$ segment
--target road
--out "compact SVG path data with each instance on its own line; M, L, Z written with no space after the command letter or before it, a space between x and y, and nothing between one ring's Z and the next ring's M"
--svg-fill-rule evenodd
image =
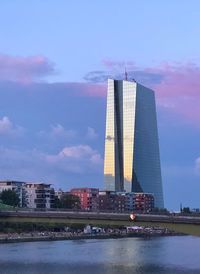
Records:
M19 222L58 223L66 223L70 224L74 223L97 224L101 225L105 224L110 225L133 225L135 224L143 226L160 226L169 228L178 232L182 232L187 234L198 235L200 236L200 217L186 216L161 215L143 214L136 214L136 218L134 222L130 220L130 214L126 213L114 213L92 212L63 211L22 211L0 211L0 221L13 222Z

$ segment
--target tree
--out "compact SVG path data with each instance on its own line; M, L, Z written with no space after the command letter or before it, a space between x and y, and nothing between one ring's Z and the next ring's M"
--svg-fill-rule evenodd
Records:
M156 207L152 209L152 213L164 214L168 214L170 212L165 208L160 208Z
M56 208L62 208L62 204L60 199L56 196L55 195L54 206Z
M55 207L58 208L76 209L80 209L80 201L79 197L71 194L63 194L60 199L57 196L55 199Z
M187 214L191 213L190 208L189 207L185 207L182 209L182 213L189 213Z
M7 190L3 190L0 195L0 200L1 198L2 203L8 205L13 206L15 207L20 205L20 200L17 194L14 190L8 189L9 190L5 189Z

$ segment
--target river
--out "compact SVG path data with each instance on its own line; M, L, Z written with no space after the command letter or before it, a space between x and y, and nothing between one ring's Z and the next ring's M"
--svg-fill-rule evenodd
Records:
M200 237L184 236L175 236L171 237L159 237L150 239L134 238L111 239L97 240L78 240L38 242L18 243L0 244L0 274L60 274L72 273L77 274L87 273L101 274L99 273L108 274L120 273L127 274L144 274L148 273L157 274L200 274Z

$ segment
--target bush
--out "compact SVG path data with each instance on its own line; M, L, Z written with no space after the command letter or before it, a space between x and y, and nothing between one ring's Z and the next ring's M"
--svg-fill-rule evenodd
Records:
M1 198L2 203L8 205L13 206L15 207L20 205L20 200L18 196L14 190L8 189L9 190L5 189L7 190L3 190L0 195L0 200Z

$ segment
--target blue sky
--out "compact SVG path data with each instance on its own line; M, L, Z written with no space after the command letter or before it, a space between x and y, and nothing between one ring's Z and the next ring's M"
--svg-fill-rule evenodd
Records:
M189 2L184 0L168 1L119 1L61 1L18 0L14 1L1 0L0 5L0 128L0 179L12 179L49 182L64 189L81 185L103 187L103 165L106 95L106 86L105 79L109 76L121 78L126 66L130 76L134 76L138 82L154 89L156 96L163 182L164 188L165 204L170 209L178 209L181 202L186 206L199 207L200 175L200 144L199 140L200 128L200 56L199 52L200 36L199 20L200 16L200 2L193 0Z

